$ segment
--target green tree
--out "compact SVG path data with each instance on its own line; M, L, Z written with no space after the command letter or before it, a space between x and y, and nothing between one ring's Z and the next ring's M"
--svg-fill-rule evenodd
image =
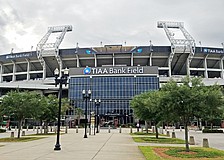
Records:
M132 109L133 107L134 113L134 115L138 118L147 121L153 121L155 124L156 134L156 138L158 138L158 126L162 119L159 108L161 95L162 95L162 92L156 91L149 91L136 96L132 99L130 105Z
M46 129L45 129L45 133L49 132L46 130L48 128L48 124L51 122L54 122L56 120L58 113L58 100L56 96L54 95L49 95L46 97L44 96L40 97L38 101L39 101L39 110L35 116L38 121L39 119L41 123L44 122L44 125Z
M183 84L179 85L175 81L171 81L164 85L160 91L164 93L161 99L160 108L162 114L169 114L169 118L175 119L184 124L185 132L185 139L186 151L189 152L190 148L189 149L188 138L188 129L187 127L191 119L194 117L204 118L206 114L211 116L215 113L211 111L218 109L217 108L221 107L222 103L222 97L221 93L218 88L219 87L205 87L200 78L194 78L190 79L188 76L187 78L183 79Z
M39 94L35 92L29 92L27 91L21 92L17 90L18 91L12 91L7 93L2 100L2 102L0 106L0 112L5 115L9 116L13 115L14 118L18 120L18 138L20 138L20 134L23 120L26 118L32 118L37 114L39 106Z
M77 117L77 122L79 127L80 125L80 120L81 118L84 114L83 110L81 108L77 107L75 109L75 117Z

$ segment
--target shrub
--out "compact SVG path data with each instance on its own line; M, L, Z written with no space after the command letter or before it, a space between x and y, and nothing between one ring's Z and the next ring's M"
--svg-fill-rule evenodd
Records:
M211 129L204 129L203 128L202 133L223 133L223 130Z
M3 133L7 131L4 129L0 129L0 133Z

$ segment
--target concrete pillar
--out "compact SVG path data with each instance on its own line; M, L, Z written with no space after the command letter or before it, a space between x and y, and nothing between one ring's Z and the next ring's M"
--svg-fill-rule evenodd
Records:
M176 138L175 132L172 132L172 138Z
M167 130L166 134L169 138L170 136L170 132L168 131Z
M76 126L76 133L78 133L78 126Z
M195 141L193 136L190 136L189 144L191 145L195 145Z
M66 124L65 133L68 133L68 126Z
M22 131L22 136L25 136L25 131Z
M141 132L143 132L143 127L141 127Z
M14 138L14 132L11 132L11 133L10 137L13 138Z
M108 128L108 133L110 133L110 124Z
M43 132L43 128L44 127L40 126L40 131L41 135Z
M203 138L203 147L208 148L209 148L209 143L207 138Z
M36 134L39 134L39 127L37 125L36 130Z

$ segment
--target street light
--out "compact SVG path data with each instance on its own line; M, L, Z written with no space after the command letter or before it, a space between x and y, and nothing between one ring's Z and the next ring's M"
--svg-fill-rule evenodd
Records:
M54 150L61 150L60 144L59 141L60 131L60 127L61 111L61 106L62 90L62 86L64 83L66 87L67 83L67 82L69 74L69 69L66 68L62 73L61 77L59 79L59 74L60 76L59 71L57 67L54 72L55 78L55 86L56 88L59 83L59 104L58 117L57 132L57 139L56 144Z
M91 90L85 91L87 90L83 90L82 92L83 96L83 99L86 100L85 109L85 133L84 138L87 138L87 105L88 101L91 97Z
M95 103L96 113L96 119L95 117L96 124L95 122L97 129L96 133L99 133L98 127L99 129L98 124L99 126L99 108L101 101L100 99L96 100L98 99L95 99Z

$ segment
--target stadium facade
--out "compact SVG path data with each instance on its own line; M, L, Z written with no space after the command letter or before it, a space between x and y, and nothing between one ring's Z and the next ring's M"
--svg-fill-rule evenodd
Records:
M202 76L205 85L211 85L217 83L224 86L224 48L219 48L195 46L195 42L191 35L186 31L182 22L158 22L158 28L163 28L172 45L168 46L155 46L151 43L147 46L134 46L112 45L106 45L98 47L80 48L80 47L65 49L58 49L64 37L65 33L72 30L71 26L50 27L45 35L37 45L37 50L26 52L4 54L0 55L0 92L2 96L9 90L18 88L32 90L36 90L43 94L47 94L59 91L54 85L54 69L58 67L61 71L66 68L70 69L69 85L64 88L64 94L69 97L73 106L83 108L85 103L82 99L82 90L92 90L92 99L89 103L88 112L94 111L94 99L101 99L101 104L99 109L101 118L107 121L116 119L120 123L129 123L133 122L133 112L130 108L129 103L133 96L149 90L157 90L162 84L167 82L171 78L180 81L185 75L194 76ZM48 38L53 33L61 33L55 43L47 43ZM184 39L175 39L172 30L174 29L180 30L183 35Z

